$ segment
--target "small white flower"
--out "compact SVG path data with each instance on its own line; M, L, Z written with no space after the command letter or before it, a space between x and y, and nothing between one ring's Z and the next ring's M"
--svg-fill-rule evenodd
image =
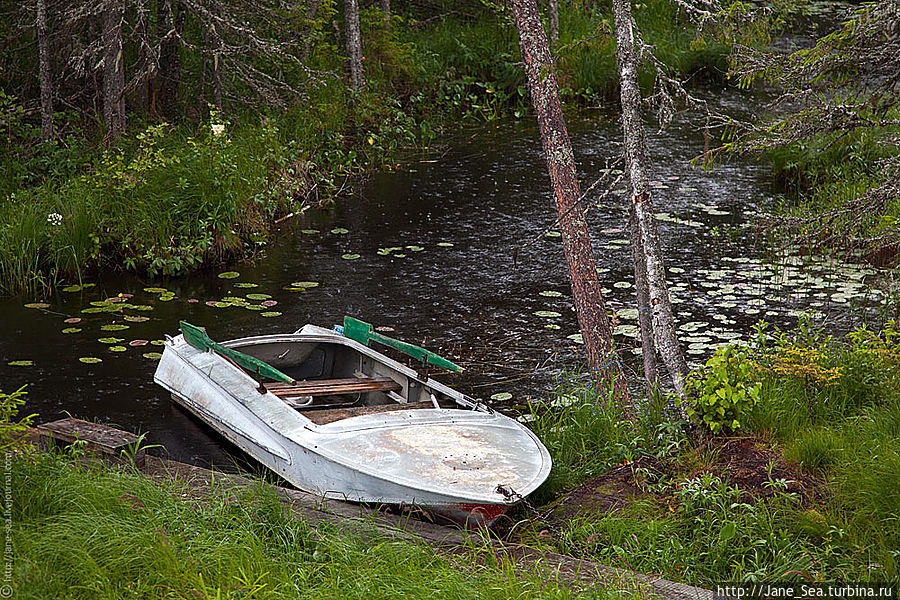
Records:
M218 124L212 124L211 127L212 134L216 137L220 136L224 133L225 125L217 123Z
M61 225L63 218L62 214L56 213L50 213L47 217L47 221L50 225L57 226Z

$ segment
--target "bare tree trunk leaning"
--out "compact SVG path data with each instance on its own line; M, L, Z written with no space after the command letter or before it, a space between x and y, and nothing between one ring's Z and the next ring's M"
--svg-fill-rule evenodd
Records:
M531 95L539 126L545 156L556 201L563 246L578 320L592 373L596 382L613 384L618 393L619 399L630 417L630 402L618 358L613 346L610 326L598 277L575 167L573 152L563 116L549 48L535 0L513 0L512 8Z
M649 297L648 305L651 314L655 342L665 364L672 377L675 390L683 402L670 408L678 417L684 417L685 379L689 372L677 338L671 306L665 279L665 271L653 208L646 167L646 144L641 113L641 94L638 84L634 34L630 0L613 0L617 45L617 59L620 75L621 97L626 166L631 188L632 216L645 262Z
M350 75L351 89L356 92L361 90L363 83L362 52L362 47L358 4L357 0L345 0L345 36L346 50L350 65Z
M124 17L124 0L113 0L108 5L104 15L103 41L104 51L103 65L104 117L106 128L106 141L112 141L125 132L124 78L124 60L122 38L122 25Z
M548 0L548 10L549 32L550 40L555 49L559 39L559 0Z
M43 142L48 142L52 140L54 135L54 125L51 66L50 61L49 35L47 21L47 11L46 0L37 0L36 28L39 47L39 74L41 109L41 137Z

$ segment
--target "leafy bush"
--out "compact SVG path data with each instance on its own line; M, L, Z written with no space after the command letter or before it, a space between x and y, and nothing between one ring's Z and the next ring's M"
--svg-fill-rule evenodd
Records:
M0 389L0 452L9 449L17 445L21 436L30 426L32 421L36 415L32 414L17 421L15 420L21 407L25 402L25 385L11 394L5 394Z
M697 415L703 424L713 433L720 433L724 431L738 431L742 426L742 419L759 401L761 386L757 384L750 385L753 363L749 361L745 352L738 352L735 346L729 345L718 349L706 363L700 374L689 377L687 385L691 393L691 405L688 409L689 416Z

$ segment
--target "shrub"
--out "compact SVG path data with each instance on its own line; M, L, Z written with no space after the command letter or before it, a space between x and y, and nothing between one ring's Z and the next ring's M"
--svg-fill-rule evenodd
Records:
M759 401L761 385L757 384L750 385L753 364L747 357L746 353L736 351L736 346L728 345L718 349L705 365L699 374L692 374L688 379L687 385L691 393L691 405L688 409L689 416L697 415L703 424L713 433L739 430L742 426L741 420Z

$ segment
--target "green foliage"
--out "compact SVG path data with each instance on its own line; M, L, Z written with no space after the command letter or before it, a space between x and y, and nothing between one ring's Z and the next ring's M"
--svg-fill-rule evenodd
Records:
M10 394L3 393L0 389L0 451L6 451L20 444L20 436L31 426L33 420L37 415L33 414L16 420L20 409L25 403L25 385Z
M309 524L292 516L276 488L263 483L233 490L213 484L210 495L192 496L182 482L161 483L132 471L73 468L73 460L48 453L13 457L12 507L13 580L15 598L125 599L202 598L240 599L441 597L446 598L569 598L564 586L541 579L538 573L483 551L477 543L446 558L427 545L385 535L363 522Z
M716 350L699 374L693 374L688 379L686 388L691 391L690 398L691 405L688 410L689 416L698 415L702 424L714 434L741 429L744 416L749 413L759 400L761 388L760 384L751 384L752 363L748 361L746 353L738 351L734 345L727 345Z

